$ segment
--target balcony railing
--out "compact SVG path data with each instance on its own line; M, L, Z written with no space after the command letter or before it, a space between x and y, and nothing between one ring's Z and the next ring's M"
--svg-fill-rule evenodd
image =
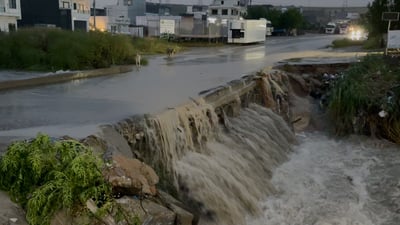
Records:
M76 11L77 13L86 14L90 14L90 10L86 10L78 9Z

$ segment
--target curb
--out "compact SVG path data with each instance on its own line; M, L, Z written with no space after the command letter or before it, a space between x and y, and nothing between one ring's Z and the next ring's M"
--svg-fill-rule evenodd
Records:
M65 73L57 75L51 75L40 77L18 80L14 80L4 81L0 82L0 91L3 91L13 89L27 88L32 87L53 84L66 82L79 79L84 79L97 77L125 73L129 72L133 70L133 65L124 65L122 66L115 66L108 68L103 68L99 69L89 70L74 72Z

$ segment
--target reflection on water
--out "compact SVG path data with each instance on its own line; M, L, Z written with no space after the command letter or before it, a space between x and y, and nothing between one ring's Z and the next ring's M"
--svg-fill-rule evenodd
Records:
M249 61L247 60L252 60L261 59L265 57L265 51L258 51L254 52L248 52L244 53L244 60Z

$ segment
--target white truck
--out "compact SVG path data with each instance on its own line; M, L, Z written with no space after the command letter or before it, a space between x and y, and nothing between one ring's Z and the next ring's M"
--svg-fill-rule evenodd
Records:
M267 29L266 31L267 24L265 19L255 20L246 20L237 19L233 20L229 20L228 33L228 43L243 44L256 43L265 41L266 37Z
M335 34L336 28L337 27L336 23L330 22L326 25L325 29L325 33L328 34Z
M274 30L274 28L271 21L267 20L266 21L266 36L272 36L272 34Z

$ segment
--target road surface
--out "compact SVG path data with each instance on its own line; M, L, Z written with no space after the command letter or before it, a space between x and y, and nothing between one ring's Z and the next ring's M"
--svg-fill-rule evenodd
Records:
M135 114L159 112L167 107L175 106L188 101L189 97L196 97L200 91L218 86L232 80L274 64L279 61L288 58L336 56L340 53L325 47L340 36L333 35L306 35L297 37L276 37L268 39L265 44L242 46L229 46L210 48L199 48L175 55L172 59L168 59L164 56L154 56L149 59L149 66L122 75L74 81L68 83L39 87L30 89L9 91L0 93L0 138L35 136L37 132L43 132L54 136L69 135L73 137L83 137L95 132L97 125L116 121ZM17 75L2 71L0 76L10 78ZM357 53L351 52L349 56L353 56Z

